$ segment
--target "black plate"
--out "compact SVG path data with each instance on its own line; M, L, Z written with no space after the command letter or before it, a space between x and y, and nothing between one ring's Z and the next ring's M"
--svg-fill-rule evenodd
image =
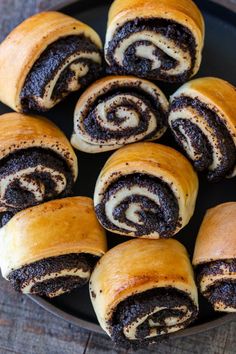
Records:
M197 76L217 76L236 84L236 52L235 48L236 40L236 14L220 6L205 0L196 2L203 12L206 24L206 39L201 69ZM176 238L186 246L192 258L195 239L204 214L207 209L220 203L230 201L236 201L236 178L209 185L204 177L200 175L200 188L195 213L189 224L179 232ZM89 298L88 287L83 288L75 291L68 295L64 295L51 300L46 300L38 297L30 296L38 304L49 311L73 323L90 330L103 333L99 326ZM58 9L63 12L73 16L92 26L104 39L108 9L112 1L103 1L102 5L95 1L87 0L64 2ZM112 152L95 155L78 152L79 174L76 186L76 194L92 197L96 180L99 173L105 162ZM206 301L200 295L200 314L198 320L189 328L176 333L171 336L179 337L197 333L214 327L236 318L233 314L222 314L214 312ZM73 125L73 112L79 93L72 95L45 115L56 123L66 134L70 138ZM110 248L121 242L128 241L126 237L108 233L108 243ZM168 95L175 91L178 86L159 83L160 88ZM166 134L159 142L172 146L178 149L170 135ZM0 103L0 113L10 112L9 108Z

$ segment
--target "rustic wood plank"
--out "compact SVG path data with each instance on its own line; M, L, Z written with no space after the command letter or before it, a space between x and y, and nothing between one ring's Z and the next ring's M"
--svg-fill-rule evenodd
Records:
M236 12L236 0L213 0L213 1L218 3Z
M109 354L126 354L127 350L120 348L116 347L111 341L108 336L103 335L99 335L92 333L89 340L84 354L105 354L103 353L109 352Z
M83 354L89 336L89 332L72 325L67 322L62 320L43 310L25 296L15 293L11 288L9 283L0 278L0 352L6 350L22 353L43 354L47 353L54 354L65 354L74 353Z
M0 1L0 21L1 19L0 28L0 41L2 41L7 34L18 24L23 20L33 14L48 9L49 7L59 5L63 0L27 0L27 4L21 1L17 0L8 0L6 1Z
M236 321L232 322L227 326L227 336L224 351L223 353L226 354L232 354L236 352L236 335L235 337L236 329Z
M0 16L1 20L0 29L1 29L0 34L0 40L2 40L10 31L13 28L24 19L34 13L36 8L35 6L36 0L27 0L27 6L22 6L22 2L17 0L8 0L6 1L0 1Z
M28 298L15 293L7 282L0 278L0 354L14 353L35 354L47 353L54 354L67 354L71 353L86 354L102 354L106 353L117 354L124 354L128 352L123 349L114 347L107 336L90 333L72 325L50 314L31 302ZM191 353L196 354L200 353L209 354L231 354L235 352L236 344L236 322L231 323L195 336L172 340L166 343L161 344L148 350L140 350L135 353L140 354L155 353L168 354L184 354ZM50 6L59 4L62 0L28 0L24 2L17 0L9 0L5 1L0 1L0 39L1 41L10 30L25 18L36 12L45 10ZM223 4L236 11L236 0L214 0Z
M233 333L235 333L236 327L236 322L226 325L220 327L210 331L193 336L188 337L179 339L174 339L169 341L163 342L161 344L151 347L147 350L139 350L134 353L138 354L156 353L165 354L187 354L191 352L195 354L213 354L222 354L220 353L232 354L236 347L236 343L233 339ZM99 336L95 334L92 334L88 343L86 353L97 354L102 354L106 351L109 351L109 353L119 354L123 354L127 353L127 351L117 348L113 345L107 337L103 336ZM128 351L129 354L133 351Z

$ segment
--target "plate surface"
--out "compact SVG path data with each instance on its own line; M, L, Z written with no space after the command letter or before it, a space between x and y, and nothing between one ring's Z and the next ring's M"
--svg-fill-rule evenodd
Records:
M236 85L236 52L235 48L236 38L236 15L222 7L207 1L196 1L204 15L206 26L206 39L201 68L197 76L217 76L225 79ZM236 178L209 185L204 176L200 176L200 188L195 213L189 224L175 237L186 246L191 257L192 257L196 236L204 214L207 209L223 202L236 201ZM89 298L88 285L75 291L68 295L64 295L51 300L46 300L38 297L30 296L38 304L54 314L82 327L97 332L104 333L99 326ZM68 1L56 9L75 17L93 27L101 36L104 41L108 9L112 1L103 1L101 6L96 0L83 0L79 1ZM78 152L79 174L75 190L75 195L83 195L92 197L96 180L99 173L105 162L112 152L108 152L94 155ZM219 314L213 311L207 302L200 295L200 314L198 320L189 328L173 334L174 337L180 337L200 332L212 328L236 318L234 314ZM54 121L64 132L69 139L73 128L73 112L79 93L77 92L69 97L63 102L44 115ZM107 233L109 248L129 239L126 237ZM167 96L175 91L179 85L158 83L159 87L164 91ZM179 149L168 132L159 142ZM12 111L0 103L0 114Z

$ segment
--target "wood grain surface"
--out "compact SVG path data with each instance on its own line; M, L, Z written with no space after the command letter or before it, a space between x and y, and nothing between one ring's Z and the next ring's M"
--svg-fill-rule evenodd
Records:
M0 278L0 354L14 353L31 354L68 354L72 353L85 354L128 353L127 351L114 347L108 337L104 335L100 335L88 332L68 323L65 321L56 317L42 309L26 297L15 293L7 282ZM171 340L167 343L163 343L154 349L142 350L135 352L138 354L155 353L168 354L185 354L189 353L196 354L232 354L236 353L236 322L232 322L220 327L197 335L179 339ZM14 26L33 13L44 10L51 6L60 4L61 0L0 0L0 40L2 40L5 36ZM216 0L216 2L223 4L236 12L236 0Z

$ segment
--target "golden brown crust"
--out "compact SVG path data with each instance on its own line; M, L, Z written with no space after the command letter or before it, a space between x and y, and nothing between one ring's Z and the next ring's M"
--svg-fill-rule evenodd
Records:
M154 16L165 18L172 18L171 15L175 14L176 21L184 21L180 23L186 24L186 17L192 20L201 30L204 35L204 24L202 15L200 11L194 2L190 0L182 0L178 1L172 0L159 0L158 2L155 0L115 0L112 5L109 12L108 25L113 21L115 17L122 15L122 12L126 12L128 14L132 14L137 17L156 17Z
M217 206L208 210L204 218L199 231L196 242L195 247L193 258L193 264L196 266L200 264L209 262L217 260L236 258L236 202L228 202Z
M219 78L215 77L204 77L189 81L182 86L171 96L171 100L180 95L185 94L192 98L196 97L201 101L209 105L219 113L223 121L229 130L236 145L236 117L235 113L236 109L236 88L228 82Z
M2 159L11 153L13 153L18 150L30 148L34 147L38 147L52 150L63 158L67 163L72 171L74 180L76 180L78 172L77 158L69 142L64 134L55 124L43 117L39 116L22 114L13 112L11 113L7 113L0 116L0 159Z
M90 289L91 299L101 327L108 333L110 333L108 322L112 315L117 305L127 298L135 294L143 292L150 289L170 286L185 292L191 297L194 303L198 306L197 292L192 269L186 250L178 241L172 239L168 240L146 240L136 239L121 244L108 251L100 260L95 268L90 280Z
M170 109L168 119L169 125L177 141L182 147L193 162L196 168L200 170L208 170L207 177L210 181L216 181L224 177L234 177L236 174L235 155L236 145L236 118L235 114L236 108L236 89L231 84L224 80L214 77L203 77L188 82L181 86L170 98ZM198 139L194 138L197 133ZM193 138L193 131L195 134Z
M172 190L177 200L179 208L179 222L174 233L176 233L188 223L194 211L196 199L198 191L198 178L191 165L185 157L174 149L164 145L147 142L142 142L123 147L117 151L109 158L101 171L96 184L94 196L94 203L95 207L103 200L104 193L111 183L115 181L119 177L135 173L139 173L157 177L167 184ZM110 231L130 236L134 236L133 232L122 233L115 230ZM155 232L155 235L143 235L142 237L158 238L159 237Z
M80 96L75 109L76 110L78 106L84 105L86 103L89 96L90 92L97 91L99 91L103 89L109 84L115 82L120 83L124 83L125 81L128 83L133 83L142 82L151 88L153 87L153 88L157 89L157 90L159 94L159 90L162 94L162 96L164 96L160 89L157 86L151 82L147 80L138 78L134 76L130 75L118 75L120 76L114 75L109 75L99 79L90 85L88 89Z
M22 112L22 108L20 100L20 93L26 78L33 65L47 47L59 38L71 35L77 35L84 34L88 37L100 48L102 48L101 40L95 31L85 24L71 17L55 11L50 11L37 14L27 19L15 28L0 45L0 75L1 79L0 88L0 100L7 105L16 111Z
M102 256L106 250L106 239L104 230L99 224L95 215L91 199L86 197L72 197L63 199L51 201L22 211L15 215L0 231L0 263L3 276L6 277L11 270L18 269L25 265L50 257L74 253L88 253L98 256Z
M126 22L139 18L162 18L172 20L188 28L195 38L196 44L196 61L192 76L198 71L201 61L201 52L203 47L205 31L204 20L200 11L194 2L190 0L182 0L178 1L172 0L115 0L110 8L108 19L108 26L106 42L106 46L107 46L117 28L121 27Z

